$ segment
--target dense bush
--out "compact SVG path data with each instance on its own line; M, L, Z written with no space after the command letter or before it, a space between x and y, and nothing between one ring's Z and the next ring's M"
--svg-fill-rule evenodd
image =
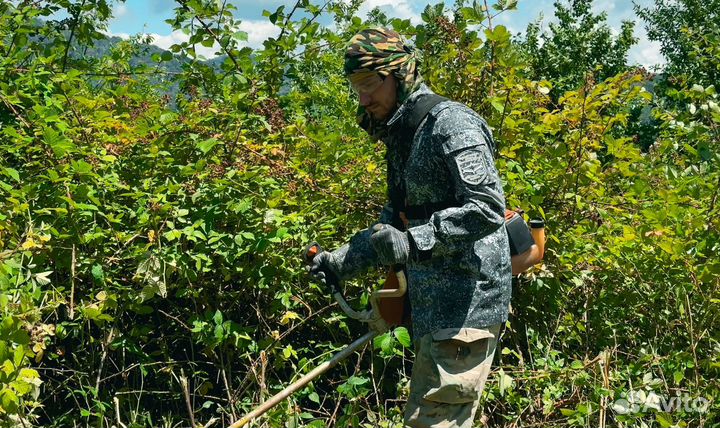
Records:
M363 23L355 16L359 2L316 5L304 1L266 14L283 32L260 50L244 49L230 3L178 0L172 26L190 31L190 41L174 46L173 52L190 58L179 76L161 71L172 54L159 55L153 65L133 65L139 39L123 42L102 58L90 61L81 52L100 36L110 12L106 0L0 1L0 207L0 426L174 426L228 424L363 332L366 327L348 319L329 300L326 291L308 281L298 259L301 248L315 239L331 249L374 220L384 200L383 146L369 140L355 124L355 101L342 74L342 45ZM531 79L541 74L529 50L491 19L514 8L516 2L501 1L488 8L459 2L450 19L441 5L427 7L420 25L375 14L415 41L423 54L422 73L435 91L468 104L487 118L500 145L497 165L504 179L508 204L547 219L549 239L546 261L515 282L512 315L504 331L485 398L483 421L492 426L715 426L718 422L718 330L719 273L720 110L715 87L683 75L669 76L677 83L651 95L645 88L654 75L632 68L598 82L592 70L553 100L558 81ZM404 330L395 330L269 413L268 426L400 426L412 353ZM628 413L619 399L683 396L713 400L705 412L644 407ZM645 108L655 117L654 142L647 151L641 150L633 111ZM383 273L372 272L345 287L360 308ZM695 45L706 64L718 63L718 39L711 33ZM194 45L215 46L225 58L216 69L195 57ZM317 24L322 13L335 19L334 31ZM180 83L176 100L165 96L168 86ZM60 22L50 19L60 9L69 17Z

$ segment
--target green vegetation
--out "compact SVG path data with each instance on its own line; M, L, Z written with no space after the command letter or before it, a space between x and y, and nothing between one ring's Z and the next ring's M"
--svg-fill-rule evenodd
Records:
M355 100L342 74L342 44L364 24L355 16L360 2L299 3L265 14L282 32L257 51L246 47L230 2L178 0L172 26L189 31L190 40L171 49L186 60L179 72L161 80L162 65L174 59L170 52L153 55L153 65L133 61L144 46L139 39L120 42L92 61L81 53L99 38L111 11L107 0L0 1L0 426L224 426L364 332L364 326L347 319L302 269L299 251L314 238L330 249L375 218L384 200L383 146L372 143L355 124ZM582 1L556 8L568 17L539 45L516 39L492 19L499 13L513 13L517 1L501 0L489 7L458 1L449 19L442 5L428 7L419 26L374 12L373 20L387 23L413 40L423 52L422 73L435 91L470 105L490 122L500 147L497 161L510 205L547 219L549 240L545 263L517 280L512 310L483 403L488 426L712 427L720 423L720 351L718 317L720 281L720 106L715 86L720 56L718 30L691 18L674 21L665 13L644 13L653 38L671 45L673 31L688 35L653 94L644 89L654 75L623 63L632 38L628 29L615 41ZM268 426L400 426L413 348L402 328L375 340L374 345L270 412ZM703 398L711 400L704 412L648 405L625 411L640 391L646 396ZM345 286L359 308L383 273L374 272ZM587 49L586 42L618 51L595 53L569 71L551 61ZM222 57L212 65L194 58L194 45L217 46ZM317 24L321 15L332 16L334 30ZM166 95L171 84L180 85L174 100ZM50 20L56 11L64 11L68 20ZM680 1L672 6L690 8L698 2ZM651 112L651 119L639 119L642 110Z
M637 40L633 37L634 23L630 21L623 22L618 36L613 38L611 29L606 22L606 13L595 15L591 10L592 0L578 0L572 2L572 6L567 6L560 2L555 2L557 23L549 23L549 32L541 33L541 21L531 23L526 32L526 39L523 47L529 53L528 58L532 71L529 76L534 80L548 80L553 82L551 95L555 101L567 91L577 88L582 85L588 72L592 72L594 80L601 81L627 70L627 52Z

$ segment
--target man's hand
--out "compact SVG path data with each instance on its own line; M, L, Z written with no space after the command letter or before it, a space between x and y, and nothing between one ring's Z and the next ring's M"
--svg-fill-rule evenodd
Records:
M337 286L336 282L338 281L340 269L337 262L331 253L326 251L323 251L316 255L306 269L310 274L312 276L324 285Z
M380 262L384 265L388 266L396 264L405 264L410 257L410 245L407 234L388 224L376 224L373 228L374 232L371 237L371 241Z

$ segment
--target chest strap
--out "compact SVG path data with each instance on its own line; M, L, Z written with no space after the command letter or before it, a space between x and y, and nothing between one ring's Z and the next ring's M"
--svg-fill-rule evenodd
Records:
M454 199L442 201L427 203L419 205L406 206L403 211L404 215L407 220L426 220L430 218L433 213L452 207L459 207L459 203Z

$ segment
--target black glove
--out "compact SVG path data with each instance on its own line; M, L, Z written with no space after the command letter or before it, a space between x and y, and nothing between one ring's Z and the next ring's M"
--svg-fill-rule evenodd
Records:
M339 266L332 253L326 251L322 251L314 257L308 266L306 266L306 270L315 278L323 284L328 285L334 288L338 286L339 280L339 273L340 271Z
M373 228L374 232L370 238L374 249L377 254L380 263L387 266L391 266L397 264L404 264L409 260L411 249L407 233L403 232L388 224L376 224Z

